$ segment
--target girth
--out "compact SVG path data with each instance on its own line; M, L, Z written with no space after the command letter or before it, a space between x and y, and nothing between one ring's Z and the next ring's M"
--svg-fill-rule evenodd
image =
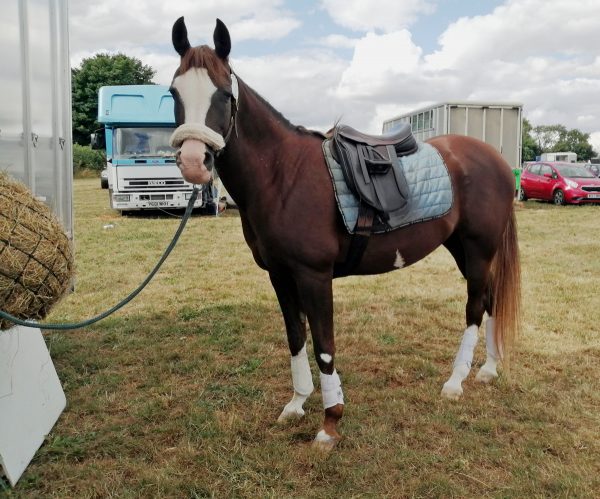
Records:
M409 194L408 186L398 160L399 157L414 153L418 148L417 142L411 132L410 125L406 125L393 134L381 136L366 135L346 125L339 125L334 128L330 148L332 155L340 165L347 185L360 201L358 221L352 237L345 263L336 266L335 275L347 275L358 265L367 246L369 237L372 231L373 221L376 216L385 221L393 214L397 215L409 210L408 200Z

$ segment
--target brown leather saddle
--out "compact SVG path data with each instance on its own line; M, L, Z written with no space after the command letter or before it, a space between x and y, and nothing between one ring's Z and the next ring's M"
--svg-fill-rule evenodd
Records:
M347 185L360 201L358 218L345 262L336 265L333 273L337 276L348 275L358 265L367 246L375 218L385 223L392 214L399 214L411 209L408 202L409 194L408 184L400 167L398 158L417 152L418 143L412 134L410 125L406 124L392 134L377 136L364 134L346 125L335 126L329 146L332 156L340 165Z

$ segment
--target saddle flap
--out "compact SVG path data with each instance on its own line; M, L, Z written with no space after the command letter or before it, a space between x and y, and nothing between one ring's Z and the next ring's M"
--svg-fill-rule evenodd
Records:
M348 139L345 135L338 133L340 127L336 127L330 145L331 153L341 166L344 177L349 187L361 201L375 209L384 219L388 219L390 212L398 213L408 209L408 202L409 192L407 183L398 160L394 144L379 144L374 146L364 143L357 142L353 139Z

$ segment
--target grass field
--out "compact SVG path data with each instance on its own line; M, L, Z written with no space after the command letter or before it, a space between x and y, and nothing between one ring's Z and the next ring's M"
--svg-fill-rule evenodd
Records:
M459 403L440 399L439 392L449 373L464 327L465 284L448 253L443 248L411 268L382 276L343 279L335 282L336 364L344 386L347 408L340 428L345 438L329 457L317 453L309 446L323 418L319 390L307 402L305 420L281 427L274 422L291 395L289 359L281 315L266 273L256 267L244 242L237 213L229 211L219 218L193 217L169 260L148 288L133 303L114 316L88 329L45 336L69 402L66 410L14 491L0 487L10 497L598 497L600 489L600 295L600 207L558 207L529 201L517 210L523 270L523 331L509 376L488 387L474 382L474 371L464 384L465 394ZM169 217L122 217L111 210L96 178L75 181L76 291L55 308L51 321L75 321L103 311L139 284L170 241L179 221ZM479 366L486 357L481 339L474 362Z

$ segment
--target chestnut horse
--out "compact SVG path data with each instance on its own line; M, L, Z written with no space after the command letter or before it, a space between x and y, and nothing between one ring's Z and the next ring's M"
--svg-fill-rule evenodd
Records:
M229 63L231 40L226 26L218 19L213 36L215 49L205 46L191 48L183 16L174 23L172 34L173 44L181 59L170 89L175 101L176 129L171 139L172 145L178 148L177 162L186 180L199 184L209 182L215 167L224 185L239 207L244 236L257 264L268 272L282 311L291 355L293 397L281 412L280 420L304 415L303 404L314 389L306 348L306 319L310 327L316 361L319 369L325 420L315 439L316 446L330 450L340 438L337 429L344 405L341 381L335 369L332 281L335 265L345 261L351 237L344 227L322 150L322 136L291 124L233 72ZM466 326L451 376L444 386L441 394L456 399L462 394L461 383L469 373L480 326L487 312L486 331L487 360L478 373L477 380L488 382L497 376L496 364L508 352L518 329L520 301L520 270L513 202L515 181L511 169L496 150L482 142L466 136L438 136L428 141L439 153L447 165L454 195L453 205L448 213L440 218L411 225L386 233L372 235L361 261L353 271L355 275L379 274L411 265L443 245L450 251L467 282Z

